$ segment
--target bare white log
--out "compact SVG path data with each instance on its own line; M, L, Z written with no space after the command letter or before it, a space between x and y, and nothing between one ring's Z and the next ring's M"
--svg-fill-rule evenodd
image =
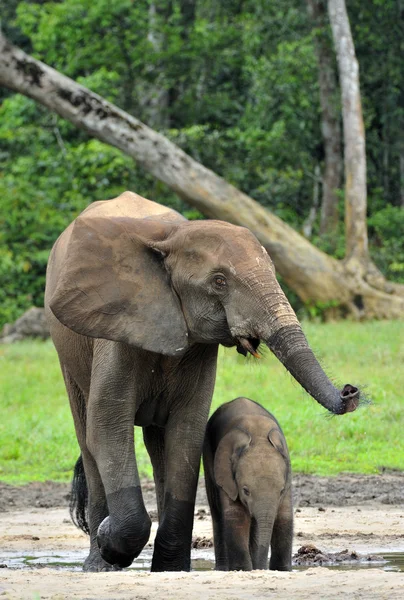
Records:
M366 216L367 204L365 136L361 101L359 77L359 66L356 58L355 51L345 0L328 0L328 10L336 52L339 71L342 101L344 142L345 186L345 217L346 239L346 259L366 270L369 259Z
M321 173L319 165L316 165L314 172L313 183L313 201L307 218L303 224L302 229L303 233L306 238L310 239L313 229L314 224L316 220L319 206L319 190L321 182Z
M321 113L321 129L325 155L323 179L323 188L321 208L320 234L328 234L331 238L336 236L339 218L338 205L339 201L338 191L341 185L342 170L342 162L340 116L337 100L338 88L335 69L335 59L332 47L327 35L328 27L326 0L306 0L309 13L315 32L315 48L318 64L318 73Z

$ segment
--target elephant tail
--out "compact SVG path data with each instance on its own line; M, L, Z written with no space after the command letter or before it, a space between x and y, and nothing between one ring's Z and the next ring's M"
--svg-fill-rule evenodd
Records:
M82 456L80 455L75 465L74 469L71 492L69 508L71 518L74 524L86 534L90 533L88 522L88 491Z

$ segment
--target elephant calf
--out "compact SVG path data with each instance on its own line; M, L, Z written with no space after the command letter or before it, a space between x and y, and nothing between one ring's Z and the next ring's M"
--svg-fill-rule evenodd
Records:
M206 431L203 456L206 488L213 522L216 570L238 570L267 569L269 546L271 546L270 570L291 570L293 526L293 515L290 461L286 442L277 420L260 405L244 397L240 397L219 407L209 420Z

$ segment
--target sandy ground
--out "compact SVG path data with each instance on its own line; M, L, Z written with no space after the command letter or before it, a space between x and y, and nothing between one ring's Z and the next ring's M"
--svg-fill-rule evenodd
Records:
M132 570L110 573L84 573L76 569L61 569L40 566L17 568L10 557L17 556L33 556L50 553L75 556L75 562L85 557L88 544L87 538L70 523L67 507L68 487L54 484L33 484L24 488L12 488L3 484L0 488L0 598L37 600L48 599L58 600L83 599L150 600L163 597L167 600L268 598L309 599L393 599L404 598L404 572L387 570L378 562L369 561L367 567L340 570L323 566L315 566L286 573L259 571L248 573L225 573L210 571L195 571L191 573L151 573ZM387 474L375 477L347 477L334 479L302 477L295 478L295 527L294 554L301 546L312 544L326 553L347 549L363 555L370 555L404 551L404 474ZM194 531L194 538L211 539L212 531L202 485L198 493ZM153 485L146 482L144 486L146 504L153 515L155 508ZM153 536L158 524L153 523Z

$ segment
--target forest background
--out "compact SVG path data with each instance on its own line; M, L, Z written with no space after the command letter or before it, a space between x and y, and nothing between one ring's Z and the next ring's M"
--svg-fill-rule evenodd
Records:
M324 157L316 50L319 32L302 0L243 0L160 0L156 2L145 0L64 0L60 2L1 0L2 30L11 42L112 102L164 134L187 153L241 189L299 231L305 233L315 245L338 258L345 256L343 191L341 182L338 224L331 230L321 229L320 199ZM115 197L126 188L175 208L191 219L203 216L115 148L100 142L30 99L2 88L0 94L0 325L14 320L30 305L42 306L46 263L51 246L62 230L90 201ZM404 37L402 1L394 0L349 1L348 11L360 72L361 93L366 136L368 200L368 227L371 258L390 281L404 282L404 73L402 67ZM321 306L306 306L291 290L285 290L298 313L321 314ZM331 33L326 31L326 41L332 48ZM339 109L339 96L332 99Z

